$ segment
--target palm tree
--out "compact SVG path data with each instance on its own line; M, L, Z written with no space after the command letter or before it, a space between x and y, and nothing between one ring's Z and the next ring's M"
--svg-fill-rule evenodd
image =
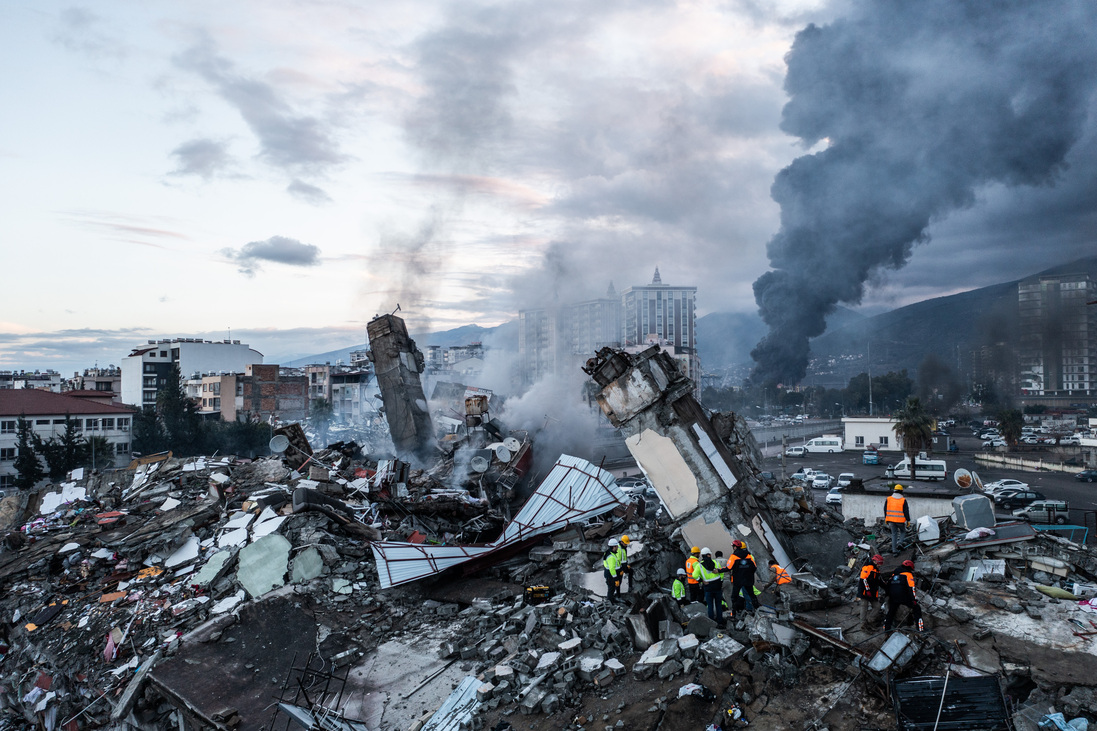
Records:
M915 480L915 462L917 454L924 449L931 449L932 441L932 418L928 415L917 397L908 397L904 405L895 414L896 423L893 430L901 441L903 449L909 460L911 475L911 480Z

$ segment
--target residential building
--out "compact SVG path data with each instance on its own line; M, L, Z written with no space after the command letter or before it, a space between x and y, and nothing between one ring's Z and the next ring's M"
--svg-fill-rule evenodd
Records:
M874 445L881 451L901 451L901 446L894 430L897 421L889 417L843 417L842 421L844 429L844 449L849 450L864 450L870 445Z
M1097 396L1097 307L1087 306L1087 302L1097 299L1097 283L1084 273L1037 276L1021 281L1018 286L1019 345L1018 356L1020 387L1023 395L1038 396L1055 396L1072 398Z
M86 398L35 389L2 389L0 393L0 488L11 487L16 474L14 462L18 454L18 418L24 417L36 434L45 439L64 434L66 418L73 420L76 429L85 437L102 436L111 444L111 455L98 455L97 466L104 467L122 466L130 461L133 409Z
M235 406L235 421L280 421L285 422L302 421L308 418L310 400L309 395L310 383L306 376L289 375L276 365L253 364L246 366L243 376L237 376L235 382L236 401Z
M199 413L205 417L215 417L223 421L237 421L237 406L242 397L242 388L238 388L240 374L232 373L230 374L213 374L198 376L187 380L187 395L198 404Z
M141 407L154 407L160 390L178 385L169 382L173 364L178 366L181 378L187 378L195 374L210 373L241 373L249 365L263 363L263 354L236 340L208 341L199 339L177 338L156 341L151 339L146 345L136 348L123 360L121 368L121 390L123 403Z
M376 414L380 401L374 401L373 397L376 392L376 385L371 388L369 384L372 373L369 369L342 369L330 374L331 402L335 421L339 423L358 425L364 424L367 418Z
M688 375L696 385L700 383L700 364L696 344L696 286L671 286L663 283L657 267L651 284L626 288L621 295L621 342L624 347L648 344L666 344L686 356L689 362Z
M52 370L40 371L31 372L21 371L13 374L11 387L15 389L31 389L44 390L59 394L62 390L62 378L60 373Z
M82 374L75 372L73 377L63 384L62 393L73 391L92 391L110 394L115 404L121 404L121 369L113 365L103 368L93 368L85 369Z
M562 312L560 308L523 310L519 312L519 357L521 377L525 385L531 385L550 375L561 373L567 364L573 361L568 355L564 340L559 335L559 323L562 318L566 321L566 311Z

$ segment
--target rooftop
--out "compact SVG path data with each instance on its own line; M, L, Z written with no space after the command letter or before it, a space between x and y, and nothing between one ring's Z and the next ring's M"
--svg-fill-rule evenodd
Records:
M109 414L135 414L135 409L91 401L87 399L35 389L0 389L0 416L39 415L86 415Z

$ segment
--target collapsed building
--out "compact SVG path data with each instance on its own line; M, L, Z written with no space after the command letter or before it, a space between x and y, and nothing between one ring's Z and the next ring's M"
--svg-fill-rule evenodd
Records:
M864 630L854 604L858 562L876 551L871 521L844 517L792 484L762 480L760 456L744 421L733 414L709 414L696 402L675 365L653 349L636 355L606 349L587 365L600 405L660 497L652 511L624 494L610 474L588 461L562 454L529 491L517 489L534 444L468 403L466 429L441 443L415 427L405 433L408 452L373 459L349 443L313 447L298 427L278 431L286 446L266 459L148 457L117 473L82 473L44 492L8 496L0 505L6 544L0 556L0 724L6 727L180 729L508 729L694 729L735 727L735 715L765 728L1031 729L1048 714L1094 718L1097 621L1097 554L1084 543L1014 524L997 524L978 495L967 496L954 514L929 519L903 552L915 561L928 632ZM677 606L666 590L692 544L728 550L734 539L746 540L759 562L762 609L721 629L698 604ZM632 570L621 604L606 602L600 562L607 538L628 532ZM774 595L765 564L770 556L789 569L794 582ZM435 453L425 466L410 459L425 444ZM414 389L397 389L396 401L419 398Z

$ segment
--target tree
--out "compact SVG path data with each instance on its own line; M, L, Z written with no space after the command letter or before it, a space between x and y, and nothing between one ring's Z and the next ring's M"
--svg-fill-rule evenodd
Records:
M997 417L1002 436L1011 447L1015 447L1022 434L1022 429L1024 420L1022 412L1016 409L1003 409L998 413Z
M313 399L310 403L310 409L309 420L311 425L319 432L321 443L326 443L328 429L334 418L334 412L332 404L329 400L320 398L321 399Z
M81 457L76 466L97 469L113 466L115 454L114 446L105 436L96 435L88 438L84 443Z
M178 365L173 363L168 379L168 385L157 394L157 413L169 448L179 456L191 456L201 453L203 448L201 421L196 404L186 396Z
M133 429L132 448L134 452L143 455L153 454L167 450L167 440L158 415L155 409L147 407L137 409L133 423Z
M933 440L932 419L925 411L918 397L908 397L903 407L893 413L896 420L894 428L896 435L901 439L904 451L909 459L911 474L911 481L915 479L915 462L917 454L924 449L931 449Z
M17 454L14 464L17 474L14 483L19 489L31 489L45 476L45 472L33 447L33 435L29 424L24 417L20 415L17 425Z
M75 468L83 466L89 447L87 442L77 430L75 420L66 415L64 432L59 436L52 436L49 440L44 440L36 434L32 434L35 448L45 460L51 481L59 479Z

